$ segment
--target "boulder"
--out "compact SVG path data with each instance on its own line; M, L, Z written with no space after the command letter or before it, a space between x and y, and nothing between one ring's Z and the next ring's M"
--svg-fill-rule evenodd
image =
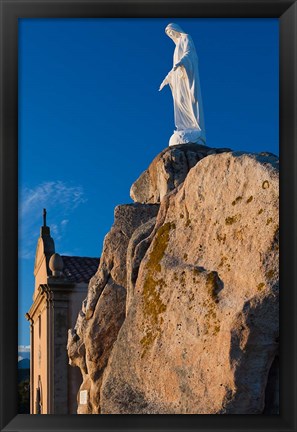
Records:
M203 145L193 144L182 144L173 146L166 148L155 158L146 171L144 171L131 187L130 194L133 201L143 203L159 203L164 197L168 193L183 183L190 169L199 161L208 155L213 154L232 151L227 148L211 148Z
M69 330L67 347L70 364L80 368L83 380L78 397L78 414L100 413L100 389L103 372L105 368L112 348L125 317L127 278L126 264L128 244L133 233L137 228L156 216L159 208L157 204L143 204L122 205L115 208L115 220L110 232L105 236L103 251L98 270L89 283L87 298L83 303L81 312L79 312L75 328ZM87 391L87 403L79 404L81 391Z
M188 173L183 184L171 182L172 192L167 194L168 188L155 187L153 196L146 183L141 200L154 202L162 199L156 223L149 224L134 233L129 245L128 265L129 271L127 277L131 286L127 315L118 333L106 366L97 389L94 404L100 404L99 411L104 414L248 414L277 413L279 312L278 232L279 228L278 218L279 190L277 157L267 153L255 154L228 152L219 154L215 152L198 161ZM91 339L86 347L87 355L92 343Z

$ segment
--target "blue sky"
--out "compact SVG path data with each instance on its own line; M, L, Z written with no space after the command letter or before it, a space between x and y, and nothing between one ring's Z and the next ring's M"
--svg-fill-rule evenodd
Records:
M197 50L206 127L207 145L211 147L229 147L235 150L278 152L278 19L185 19L173 18L169 19L19 19L19 343L25 351L29 343L29 326L23 315L31 307L34 284L33 272L35 251L42 219L42 209L47 207L48 215L47 220L59 254L100 257L104 237L113 223L113 212L116 205L132 202L129 196L130 186L147 167L156 155L166 147L174 128L172 97L168 86L158 93L159 85L171 68L174 44L163 32L168 22L176 22L192 36Z

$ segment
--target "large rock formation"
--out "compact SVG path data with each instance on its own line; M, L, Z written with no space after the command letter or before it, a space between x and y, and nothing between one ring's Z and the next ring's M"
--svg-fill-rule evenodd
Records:
M162 202L156 218L156 206L140 205L135 212L146 210L146 216L131 225L124 248L119 253L117 243L111 242L110 252L101 258L100 267L108 262L107 255L117 255L120 277L103 278L100 271L91 283L85 309L79 317L76 332L69 334L69 351L72 362L80 367L84 376L82 388L88 390L88 406L79 406L79 412L106 413L147 413L248 414L277 413L278 407L278 159L269 153L255 154L224 152L217 149L191 167L182 157L180 167L173 172L186 172L185 179L175 185L171 178L166 189L159 190L157 182L153 200L150 196L151 191L145 182L143 197L138 187L136 199L145 202ZM147 172L161 172L156 167L156 159ZM161 155L178 149L165 149ZM103 292L98 279L105 282Z
M100 413L99 395L103 372L105 368L112 348L125 317L127 276L126 267L126 257L129 241L134 231L156 216L159 206L153 205L130 204L116 207L114 216L115 220L110 232L105 236L103 251L98 270L89 283L87 299L83 302L82 309L79 313L75 329L70 329L68 335L68 353L71 365L80 367L83 378L83 382L80 388L80 392L87 391L88 395L87 403L81 404L78 396L78 414Z
M197 162L201 160L208 155L230 151L230 149L222 148L211 148L206 146L195 144L184 144L173 146L166 148L159 154L155 158L148 168L140 176L134 183L130 190L130 196L135 202L146 203L159 203L164 197L167 194L183 183L190 169L195 166Z

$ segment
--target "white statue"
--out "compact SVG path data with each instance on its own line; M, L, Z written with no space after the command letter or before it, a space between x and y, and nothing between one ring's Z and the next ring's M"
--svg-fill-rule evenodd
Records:
M165 29L166 34L173 40L176 45L173 58L173 67L165 78L160 86L159 90L160 92L165 85L169 84L172 92L174 107L174 116L176 129L171 137L169 141L169 145L177 145L191 142L205 145L205 135L202 102L200 84L198 69L198 59L193 41L190 35L186 34L177 24L171 23Z

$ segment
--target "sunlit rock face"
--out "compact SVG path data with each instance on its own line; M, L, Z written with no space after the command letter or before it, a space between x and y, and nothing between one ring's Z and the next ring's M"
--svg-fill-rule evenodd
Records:
M79 313L75 328L68 331L68 348L69 363L80 368L83 378L78 397L78 414L100 413L99 395L103 372L105 368L112 348L125 317L127 277L126 264L128 244L133 233L138 227L142 226L157 214L159 205L131 204L116 207L114 217L114 223L110 231L105 237L103 249L98 270L89 283L87 299L83 302L82 309ZM87 392L87 398L81 398L82 392Z
M222 148L212 148L196 144L183 144L166 148L159 154L155 158L147 169L140 176L134 183L131 188L130 193L131 198L136 202L145 203L159 203L164 197L167 194L183 183L190 169L195 166L197 162L201 160L208 155L230 151L230 149Z
M278 413L278 313L279 309L278 260L278 204L279 198L278 159L270 153L252 154L217 150L201 158L187 170L184 180L175 185L172 179L168 179L168 193L163 194L155 183L156 197L159 193L160 209L132 228L125 244L126 254L120 251L123 280L113 280L99 295L92 317L84 320L86 330L82 331L79 340L85 351L85 387L89 394L85 412L79 404L79 412L95 413L257 414ZM119 253L113 245L109 254ZM161 160L168 148L154 160Z

